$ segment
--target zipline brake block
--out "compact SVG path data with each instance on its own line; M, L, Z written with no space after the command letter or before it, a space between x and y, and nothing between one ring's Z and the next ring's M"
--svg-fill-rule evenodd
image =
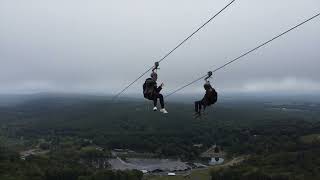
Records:
M211 79L212 74L213 75L212 71L210 71L207 73L207 77L205 79L206 82L210 77Z
M159 66L159 62L155 62L155 63L154 67L152 71L154 71L160 69Z

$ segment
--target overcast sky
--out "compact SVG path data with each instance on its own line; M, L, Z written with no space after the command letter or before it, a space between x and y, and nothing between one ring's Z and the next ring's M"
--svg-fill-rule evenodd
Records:
M227 4L229 0L112 0L0 0L0 93L65 92L115 93L132 81L203 23ZM164 94L199 77L209 70L219 66L310 17L320 12L320 0L236 0L236 2L196 35L160 64L159 81L165 83ZM305 25L235 63L217 72L212 81L217 89L221 92L273 92L302 91L307 93L320 92L320 16ZM180 93L200 92L203 82L198 82ZM129 89L126 93L133 93L140 92L144 78Z

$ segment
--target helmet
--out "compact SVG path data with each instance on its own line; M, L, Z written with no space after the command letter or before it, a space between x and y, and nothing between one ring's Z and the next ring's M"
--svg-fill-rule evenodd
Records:
M204 89L207 89L205 90L212 88L212 87L209 81L207 81L204 85Z
M153 72L152 72L150 76L153 78L157 79L158 77L157 73Z

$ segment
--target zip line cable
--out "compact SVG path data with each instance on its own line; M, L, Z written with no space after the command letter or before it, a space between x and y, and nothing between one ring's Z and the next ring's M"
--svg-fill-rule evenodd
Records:
M312 17L293 27L286 31L278 35L267 41L245 53L232 60L221 66L212 71L213 73L221 69L222 69L228 65L234 62L251 53L257 50L275 40L286 34L304 24L312 20L320 15L320 12ZM205 75L201 77L179 88L165 96L166 97L168 97L183 89L200 80L206 77L208 75Z
M226 6L213 16L207 21L202 25L195 31L180 43L173 49L162 58L158 61L159 63L169 56L172 53L182 45L194 35L205 26L210 22L222 12L234 2L236 0L233 0L228 4Z
M217 13L208 20L191 34L186 38L182 41L170 51L158 61L159 63L163 61L164 60L177 49L181 46L193 36L210 22L216 17L220 14L226 9L233 3L236 1L234 0L233 0L229 3ZM120 95L130 87L141 78L151 70L152 70L154 66L152 66L144 72L137 78L128 85L112 98L113 100L120 96Z

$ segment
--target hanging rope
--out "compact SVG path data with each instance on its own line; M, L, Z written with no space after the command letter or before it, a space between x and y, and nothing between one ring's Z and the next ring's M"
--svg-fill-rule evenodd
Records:
M319 16L320 14L320 12L312 17L293 27L286 31L278 35L267 41L256 47L245 53L234 59L219 67L212 71L213 73L221 69L222 69L228 65L234 62L251 53L268 44L286 34L304 24ZM168 97L185 88L202 79L206 77L208 75L205 75L201 77L181 87L165 96L166 97Z
M177 49L181 46L193 36L205 26L215 18L232 4L236 0L233 0L229 3L217 13L208 20L191 34L176 46L164 56L158 61L158 63L162 62L164 60ZM151 70L155 67L153 66L152 66L144 72L137 78L128 85L112 98L113 100L120 96L120 95L130 87L141 78Z

